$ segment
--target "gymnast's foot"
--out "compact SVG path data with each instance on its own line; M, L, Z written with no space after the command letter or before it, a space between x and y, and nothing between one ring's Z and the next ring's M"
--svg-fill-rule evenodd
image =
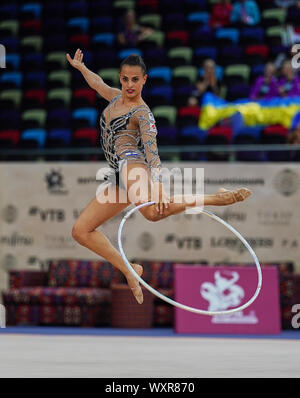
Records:
M130 273L131 274L125 275L129 286L138 303L141 304L143 303L143 293L140 285L137 279ZM141 276L143 272L143 268L141 265L133 263L130 263L133 268L139 276Z
M220 188L215 195L217 200L215 204L220 206L234 204L234 203L243 201L250 196L252 192L249 189L245 188L241 188L234 191L227 190L223 188Z

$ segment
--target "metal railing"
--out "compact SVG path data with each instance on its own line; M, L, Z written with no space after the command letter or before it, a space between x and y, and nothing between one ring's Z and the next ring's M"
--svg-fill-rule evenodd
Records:
M266 144L264 145L197 145L171 146L163 145L159 146L159 154L166 160L179 160L187 155L215 154L217 156L222 154L227 156L229 161L233 161L237 160L237 156L245 152L254 154L259 152L262 156L262 160L264 160L263 155L267 153L278 153L285 154L287 159L294 160L295 154L299 161L300 155L300 144ZM101 147L94 147L78 148L72 147L70 148L49 148L19 149L0 149L0 161L37 160L48 160L59 157L65 160L72 160L75 156L77 160L85 160L90 157L93 157L105 160Z

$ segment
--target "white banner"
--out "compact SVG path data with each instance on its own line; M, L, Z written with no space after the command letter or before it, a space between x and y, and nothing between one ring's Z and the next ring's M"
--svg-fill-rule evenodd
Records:
M100 257L72 239L72 228L81 211L93 198L100 183L96 178L97 171L103 167L107 167L107 162L57 162L39 163L18 162L0 164L0 206L1 212L0 235L0 290L7 288L7 270L12 269L46 269L47 261L53 258L96 259ZM239 163L163 162L163 166L170 169L188 167L193 169L204 168L205 194L212 194L220 187L234 189L245 186L253 191L252 196L245 201L224 207L206 207L228 222L242 234L253 248L261 262L294 262L296 271L300 272L299 247L300 225L299 191L300 175L300 166L294 163ZM205 262L211 264L222 262L245 263L253 260L241 242L223 226L205 215L182 213L157 222L150 222L136 211L126 223L123 230L123 241L124 249L129 259L139 258L145 260L188 262ZM120 214L108 221L99 228L118 249L117 234L120 221L130 207Z

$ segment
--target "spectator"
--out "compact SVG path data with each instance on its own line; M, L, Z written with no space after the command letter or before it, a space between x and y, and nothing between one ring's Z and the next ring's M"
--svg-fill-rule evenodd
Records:
M138 45L140 41L141 41L151 34L154 30L150 28L143 27L137 24L134 10L128 10L125 15L117 36L118 41L121 46L128 47L134 47Z
M219 95L220 91L220 85L217 79L215 69L215 65L216 67L214 60L210 59L204 60L203 67L204 70L203 77L198 79L196 83L196 88L194 92L192 92L192 96L196 97L198 100L199 104L201 104L203 95L207 92L211 92L215 94L215 95Z
M288 144L295 145L299 147L300 147L300 124L299 124L288 134L286 142ZM300 161L300 149L298 150L294 150L290 151L290 161Z
M264 75L257 78L253 87L251 90L250 97L251 100L266 99L278 96L279 95L278 86L278 81L275 76L276 70L274 65L272 62L268 62L265 66Z
M291 63L291 61L287 59L283 62L281 70L281 74L282 76L279 80L279 94L283 97L299 96L300 94L300 80L293 69Z
M259 9L255 0L239 0L234 4L230 19L232 23L240 25L245 25L252 26L258 24L260 21L260 14Z
M290 144L296 144L300 145L300 124L298 124L293 131L290 132L287 137L287 143Z
M214 28L228 26L230 23L230 17L232 10L232 6L229 1L231 0L220 0L220 3L214 5L212 11L210 22L210 26Z

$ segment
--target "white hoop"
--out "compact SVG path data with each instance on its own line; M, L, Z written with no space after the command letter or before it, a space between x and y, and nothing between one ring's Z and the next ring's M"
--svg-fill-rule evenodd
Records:
M262 274L260 265L258 259L256 255L251 247L241 234L235 230L232 226L214 214L206 210L201 209L201 212L206 214L217 221L221 223L235 234L246 247L252 256L256 265L257 272L258 276L258 282L256 290L253 296L244 304L239 307L228 310L222 311L211 311L203 310L184 305L173 300L165 296L154 289L143 280L135 271L131 266L128 260L125 255L122 244L121 237L122 231L125 221L129 218L132 213L136 211L140 208L146 206L154 204L156 202L147 202L139 205L128 211L121 221L118 231L118 242L121 254L124 261L128 269L142 285L152 293L161 299L181 309L189 311L194 313L206 315L218 315L231 314L242 310L246 308L251 304L252 304L257 297L261 289L262 283Z

